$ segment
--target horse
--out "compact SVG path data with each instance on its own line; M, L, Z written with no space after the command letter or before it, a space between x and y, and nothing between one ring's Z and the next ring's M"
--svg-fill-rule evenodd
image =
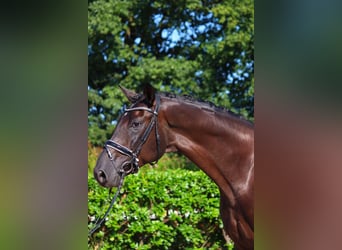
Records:
M124 176L137 172L143 165L157 161L166 152L180 152L193 162L201 169L217 184L220 194L220 213L225 231L233 241L235 249L240 250L254 249L254 124L225 109L218 107L211 103L197 100L188 96L181 96L169 93L158 92L148 83L144 88L143 93L138 94L133 91L120 86L122 91L132 105L125 110L119 119L111 139L106 142L103 150L99 156L94 171L94 176L98 183L106 188L118 187L122 181Z

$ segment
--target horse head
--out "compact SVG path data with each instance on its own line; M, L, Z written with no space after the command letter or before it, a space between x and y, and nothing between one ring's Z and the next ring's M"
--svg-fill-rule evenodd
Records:
M137 172L139 168L145 164L156 161L164 154L166 147L165 137L162 129L163 125L160 109L161 102L160 97L150 84L146 85L142 94L138 94L133 91L120 87L124 94L130 102L131 106L125 110L123 114L119 119L116 127L110 139L105 143L104 148L99 157L94 170L94 175L99 184L105 187L115 187L119 185L122 176Z

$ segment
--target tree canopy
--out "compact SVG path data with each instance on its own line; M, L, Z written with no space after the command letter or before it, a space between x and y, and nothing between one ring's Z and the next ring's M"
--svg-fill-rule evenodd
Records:
M127 88L138 90L144 83L151 83L157 90L183 94L188 94L198 98L210 101L240 114L248 119L253 120L254 114L254 11L253 0L227 0L223 1L207 0L159 0L155 1L139 0L89 0L88 15L88 116L89 138L90 142L95 145L102 145L112 132L115 125L115 121L125 99L118 86L119 84Z

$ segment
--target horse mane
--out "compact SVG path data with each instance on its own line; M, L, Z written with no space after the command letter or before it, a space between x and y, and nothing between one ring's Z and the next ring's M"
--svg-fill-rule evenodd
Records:
M165 92L159 92L159 94L168 98L175 99L193 104L205 109L213 111L213 112L224 113L228 114L234 117L239 119L246 120L245 118L238 114L233 112L230 110L224 107L218 106L216 105L212 102L198 98L194 98L193 96L189 95L177 95L173 93Z

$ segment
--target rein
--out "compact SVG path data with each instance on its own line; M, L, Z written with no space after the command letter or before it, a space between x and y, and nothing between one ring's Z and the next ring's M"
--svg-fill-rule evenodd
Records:
M95 226L89 231L88 236L91 236L103 223L108 215L114 204L117 198L121 188L123 184L123 179L124 181L125 174L122 174L121 179L120 177L120 182L116 192L112 200L111 201L110 205L104 215L101 219L99 217L95 223Z
M109 148L113 149L122 154L131 158L128 164L123 164L122 168L119 171L119 175L121 175L119 185L115 194L111 201L110 205L102 218L97 220L94 227L89 231L88 236L91 236L103 223L108 215L114 204L123 185L124 177L132 173L137 173L139 169L139 161L138 156L144 144L152 131L153 127L155 127L155 132L157 148L157 159L155 163L157 163L160 156L160 136L158 130L158 126L157 121L160 104L160 96L156 94L156 106L154 110L146 107L138 107L125 109L124 114L128 112L141 110L149 112L153 114L153 116L148 126L141 137L139 143L134 151L112 140L106 141L104 148L110 160L113 165L114 158Z

